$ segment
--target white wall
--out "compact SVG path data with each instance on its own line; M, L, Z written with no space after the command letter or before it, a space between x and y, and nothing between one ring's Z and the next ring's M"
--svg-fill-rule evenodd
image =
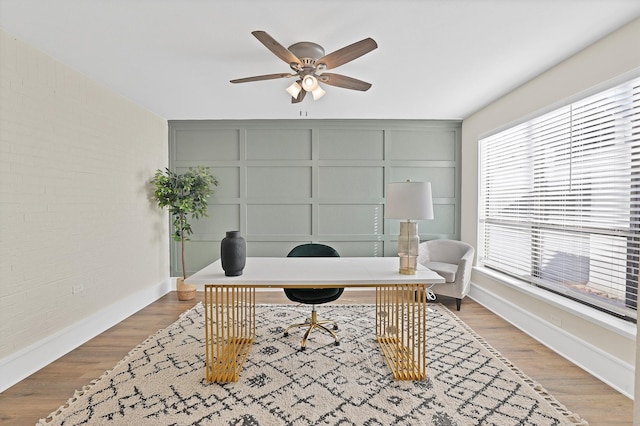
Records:
M462 138L462 215L461 234L463 240L477 246L478 155L478 140L485 135L555 105L565 104L569 101L633 76L640 74L640 18L629 24L474 114L463 121ZM570 335L575 341L593 349L593 353L603 357L620 367L620 374L624 375L624 369L631 371L618 384L610 383L627 394L633 395L633 367L635 363L635 326L626 332L614 333L611 327L595 325L576 313L570 313L555 304L546 302L501 280L476 270L473 276L475 295L488 300L505 300L515 315L524 314L520 319L524 329L533 321L545 326L538 333L547 334ZM607 371L594 373L605 380L617 380L610 377L602 377ZM549 336L537 335L539 339L543 340ZM508 317L506 310L498 314ZM534 334L533 327L526 331ZM563 354L571 359L572 354ZM591 371L591 366L582 366Z
M33 370L87 339L146 305L169 289L169 260L167 216L151 203L146 186L155 169L168 165L167 124L165 120L146 111L119 95L79 74L4 32L0 34L0 391Z

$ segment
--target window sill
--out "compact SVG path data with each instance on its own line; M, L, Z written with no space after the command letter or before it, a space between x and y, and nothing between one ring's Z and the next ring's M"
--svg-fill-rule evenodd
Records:
M548 304L608 330L630 339L635 339L637 330L636 324L608 314L545 290L487 268L480 266L474 266L474 273L478 273L486 277L517 290L526 295L535 298Z

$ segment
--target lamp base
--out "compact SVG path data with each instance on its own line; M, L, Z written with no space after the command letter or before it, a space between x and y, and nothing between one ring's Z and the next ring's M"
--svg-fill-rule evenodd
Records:
M400 274L407 275L417 275L417 256L406 256L400 255L399 257L400 265L399 270Z
M407 221L400 223L400 233L398 239L398 253L400 262L399 269L400 274L409 275L413 275L417 274L418 244L419 246L418 225L416 222Z

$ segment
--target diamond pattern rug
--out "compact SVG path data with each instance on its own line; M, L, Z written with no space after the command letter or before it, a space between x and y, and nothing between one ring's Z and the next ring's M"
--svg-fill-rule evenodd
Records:
M587 425L578 415L569 412L551 396L498 353L441 304L430 304L428 320L428 379L423 381L394 381L390 370L375 340L375 309L373 305L321 305L318 316L338 320L341 345L335 346L331 337L317 332L312 333L305 352L298 351L302 329L283 338L284 327L302 321L309 313L309 307L292 305L258 305L257 310L257 336L238 382L223 384L207 383L204 379L205 361L203 307L199 304L181 315L178 321L148 338L112 369L73 396L61 408L38 423L50 425L220 425L254 426L275 425L359 425L367 426L408 425Z

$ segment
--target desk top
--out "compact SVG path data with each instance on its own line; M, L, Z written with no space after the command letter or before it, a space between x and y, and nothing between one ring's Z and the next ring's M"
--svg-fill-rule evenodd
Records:
M373 287L383 284L426 284L445 283L444 279L433 271L419 264L417 275L403 275L399 273L399 259L395 257L247 257L243 275L236 277L226 277L219 259L186 279L184 283L201 285L212 284L218 285L225 284L234 286L269 287L283 288L290 287Z

